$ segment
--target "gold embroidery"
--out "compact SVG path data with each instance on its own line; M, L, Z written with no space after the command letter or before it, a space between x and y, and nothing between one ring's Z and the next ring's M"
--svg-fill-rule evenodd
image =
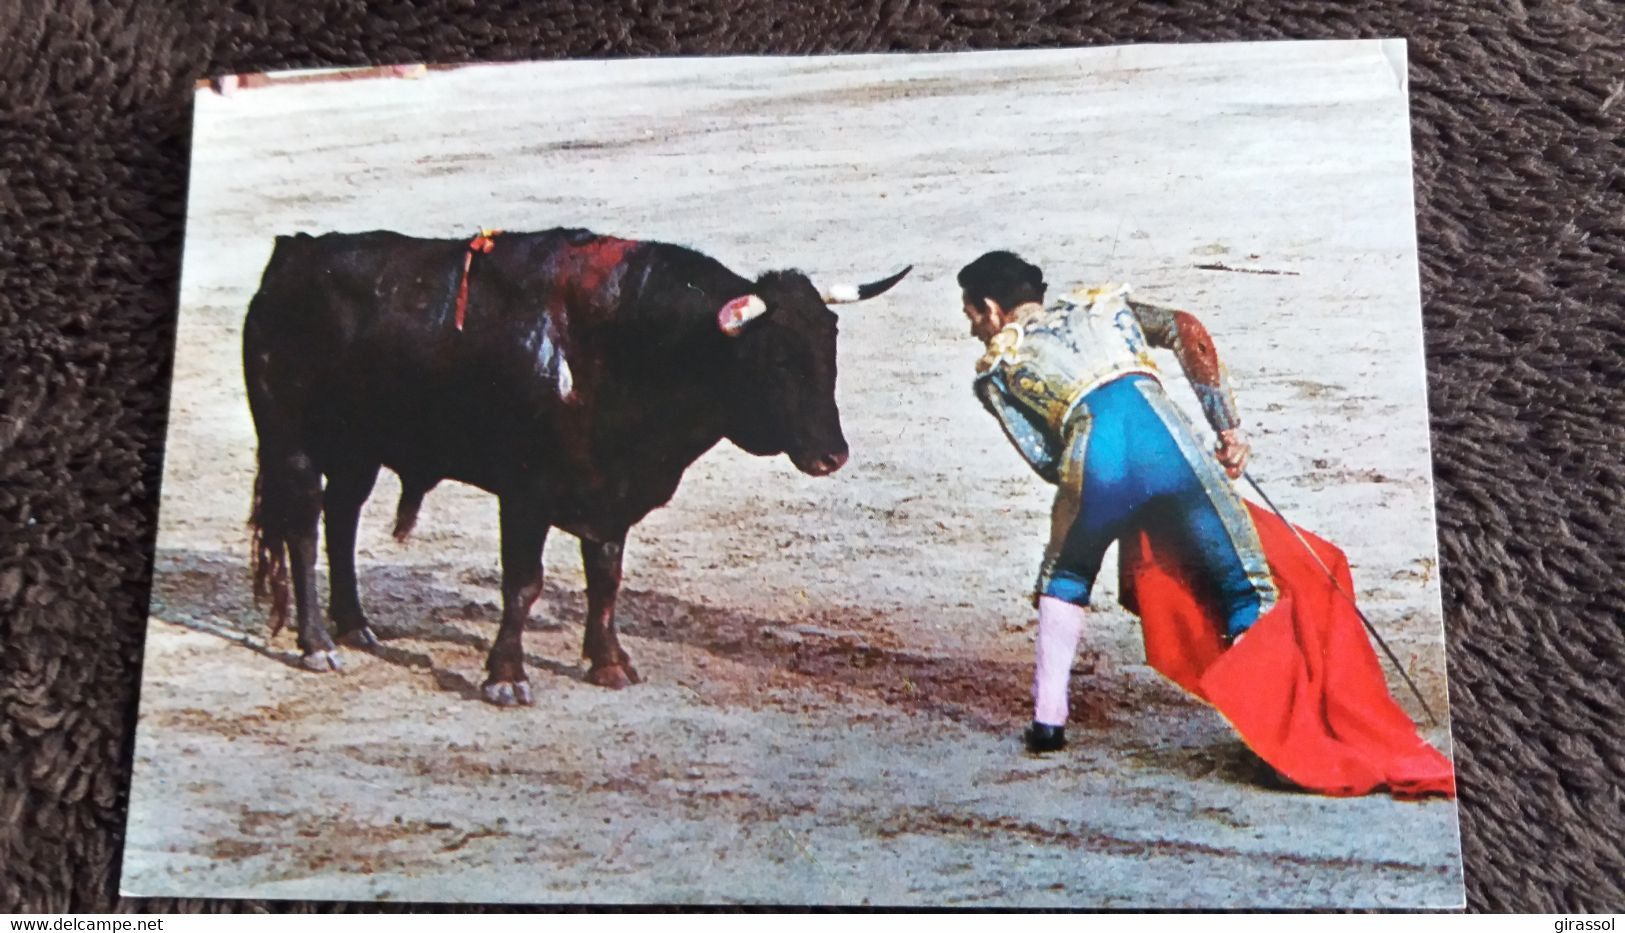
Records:
M1057 431L1080 397L1106 380L1128 373L1157 373L1140 328L1125 299L1129 287L1112 283L1093 288L1082 288L1046 307L1033 303L1018 309L1016 318L988 343L987 351L977 364L977 374L1001 371L1008 396Z
M1014 355L1022 341L1022 329L1016 324L1011 324L999 331L988 344L987 351L975 366L978 374L986 373L1000 362Z
M1071 400L1063 392L1058 391L1035 370L1023 366L1013 373L1011 388L1014 393L1033 403L1041 410L1051 413L1067 408Z

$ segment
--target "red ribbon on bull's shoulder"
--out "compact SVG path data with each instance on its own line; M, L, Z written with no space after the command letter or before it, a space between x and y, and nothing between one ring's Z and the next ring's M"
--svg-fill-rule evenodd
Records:
M502 231L494 229L483 229L468 242L455 308L455 326L458 331L463 331L466 313L469 278L473 258L476 253L487 254L494 248L494 238Z

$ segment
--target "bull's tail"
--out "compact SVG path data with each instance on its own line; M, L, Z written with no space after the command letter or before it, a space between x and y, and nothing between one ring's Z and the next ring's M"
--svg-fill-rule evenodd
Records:
M286 624L291 597L288 544L277 523L267 520L264 497L264 472L263 467L256 474L252 508L249 524L253 531L250 559L256 607L268 598L271 604L270 633L273 638Z

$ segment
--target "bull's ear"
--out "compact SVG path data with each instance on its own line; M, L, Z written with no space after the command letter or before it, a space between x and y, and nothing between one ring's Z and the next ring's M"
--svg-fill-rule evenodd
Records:
M749 322L764 314L767 309L766 303L758 296L752 294L735 298L724 304L718 313L718 326L727 336L738 336Z

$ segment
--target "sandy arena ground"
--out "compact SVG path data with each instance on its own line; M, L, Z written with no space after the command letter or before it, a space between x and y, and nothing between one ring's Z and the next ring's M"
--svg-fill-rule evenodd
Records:
M806 60L730 60L462 69L421 78L267 88L200 97L166 473L123 887L128 894L596 902L749 902L985 906L1450 906L1462 901L1454 804L1325 799L1273 788L1220 717L1145 667L1137 622L1115 606L1111 562L1074 683L1073 749L1042 760L1021 752L1032 628L1027 596L1046 530L1050 490L1028 472L968 391L976 346L959 313L954 271L987 248L1013 247L1043 265L1052 284L1112 278L1199 313L1215 334L1255 441L1255 473L1292 517L1347 549L1364 605L1441 711L1445 700L1401 45L1357 43ZM877 277L912 262L916 273L886 298L842 311L840 402L854 461L826 480L722 445L694 464L675 500L632 532L619 620L645 684L611 693L581 680L582 575L574 539L556 532L547 547L548 588L526 637L535 707L499 711L477 698L499 611L496 500L452 483L432 493L410 544L388 537L396 484L386 473L362 521L362 594L386 649L330 676L299 671L291 631L272 641L249 593L247 528L256 441L240 385L240 323L276 233L386 228L435 237L558 225L696 245L745 274L796 265L823 282ZM1170 375L1173 396L1196 411L1187 387ZM1215 263L1281 275L1197 269Z

